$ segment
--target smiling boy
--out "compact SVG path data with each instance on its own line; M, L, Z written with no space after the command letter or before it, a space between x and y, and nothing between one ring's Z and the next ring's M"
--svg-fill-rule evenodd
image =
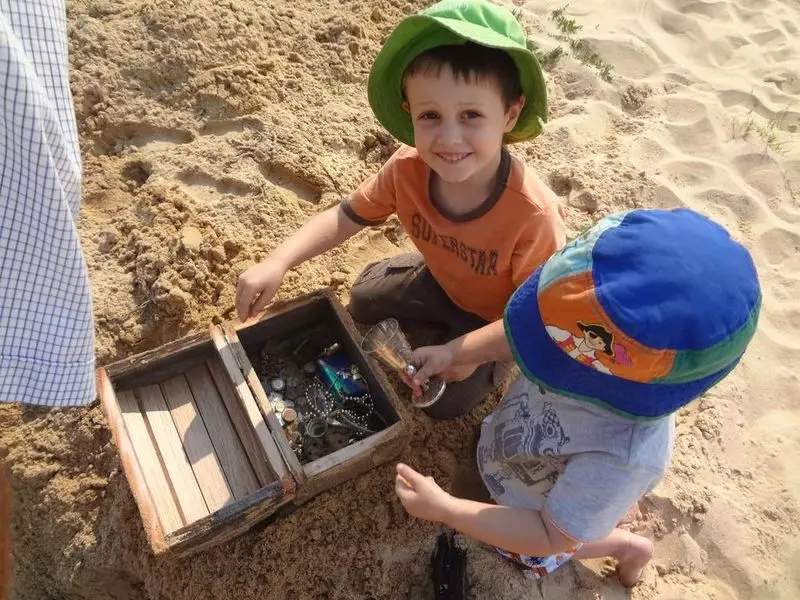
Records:
M443 326L442 342L446 342L498 318L514 290L565 241L564 226L554 194L531 169L510 155L504 145L536 137L546 117L546 92L541 69L527 46L522 27L508 10L483 0L443 1L400 23L375 59L368 86L370 104L378 120L403 144L381 169L339 205L312 218L261 263L242 273L237 286L237 312L243 320L261 311L274 296L286 272L306 260L335 247L365 227L379 225L395 213L420 252L397 256L368 266L352 287L350 310L357 322L373 323L387 317ZM444 374L452 382L441 399L425 411L435 418L452 418L468 412L493 387L493 363L477 367L467 365Z

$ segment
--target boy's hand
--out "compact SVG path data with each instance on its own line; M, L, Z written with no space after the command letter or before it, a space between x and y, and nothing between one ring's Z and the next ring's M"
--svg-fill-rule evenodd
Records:
M269 259L250 268L240 275L237 283L236 296L236 308L239 319L243 322L262 311L272 299L277 291L287 270L282 264L277 261Z
M449 507L454 498L439 486L432 477L422 475L403 463L399 463L396 468L397 473L395 484L395 491L404 507L412 516L434 522L444 522L449 512Z
M442 375L451 369L454 358L453 353L448 345L422 347L414 350L412 360L414 365L418 367L418 373L413 377L413 386L416 392L420 385L435 375Z

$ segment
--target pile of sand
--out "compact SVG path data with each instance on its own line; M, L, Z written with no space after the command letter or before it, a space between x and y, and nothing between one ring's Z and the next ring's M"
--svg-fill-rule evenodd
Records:
M547 71L552 117L545 136L512 148L563 196L571 234L605 214L640 206L688 206L716 218L752 249L764 286L764 309L760 330L744 363L724 385L680 414L673 469L646 504L641 528L656 538L656 558L630 596L641 600L800 598L800 481L795 464L800 453L800 122L800 8L787 0L610 0L566 9L583 29L576 34L614 68L607 83L595 68L565 55ZM374 121L366 100L365 83L372 58L395 23L424 2L399 0L228 0L72 0L69 7L72 77L85 169L85 192L79 227L93 284L99 364L151 347L232 316L235 279L310 216L336 202L387 158L396 145ZM16 576L14 598L31 600L46 598L160 600L337 598L431 598L428 557L438 528L409 518L393 495L390 464L320 496L291 516L180 563L153 559L102 413L97 406L69 412L0 407L0 452L8 463L15 495ZM570 564L535 587L489 550L467 540L472 598L617 599L628 594L600 563ZM409 246L397 223L389 223L292 272L279 293L283 299L330 284L346 302L348 287L365 264ZM401 458L448 487L455 473L471 465L470 442L476 425L497 401L491 398L466 419L443 423L413 416L411 445ZM549 11L561 5L545 2L514 2L543 53L566 45Z

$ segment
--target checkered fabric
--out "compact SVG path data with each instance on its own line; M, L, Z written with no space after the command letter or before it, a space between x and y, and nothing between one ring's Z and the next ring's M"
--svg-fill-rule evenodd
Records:
M87 272L76 228L81 192L81 165L74 113L68 79L66 20L64 0L0 0L0 211L0 401L56 406L79 405L91 402L95 398L92 307Z

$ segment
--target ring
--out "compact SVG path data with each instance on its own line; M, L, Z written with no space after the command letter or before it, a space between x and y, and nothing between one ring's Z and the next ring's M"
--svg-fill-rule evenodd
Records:
M326 432L328 427L327 422L323 419L316 417L311 419L307 422L305 426L306 434L310 437L315 438L319 438L323 436Z

